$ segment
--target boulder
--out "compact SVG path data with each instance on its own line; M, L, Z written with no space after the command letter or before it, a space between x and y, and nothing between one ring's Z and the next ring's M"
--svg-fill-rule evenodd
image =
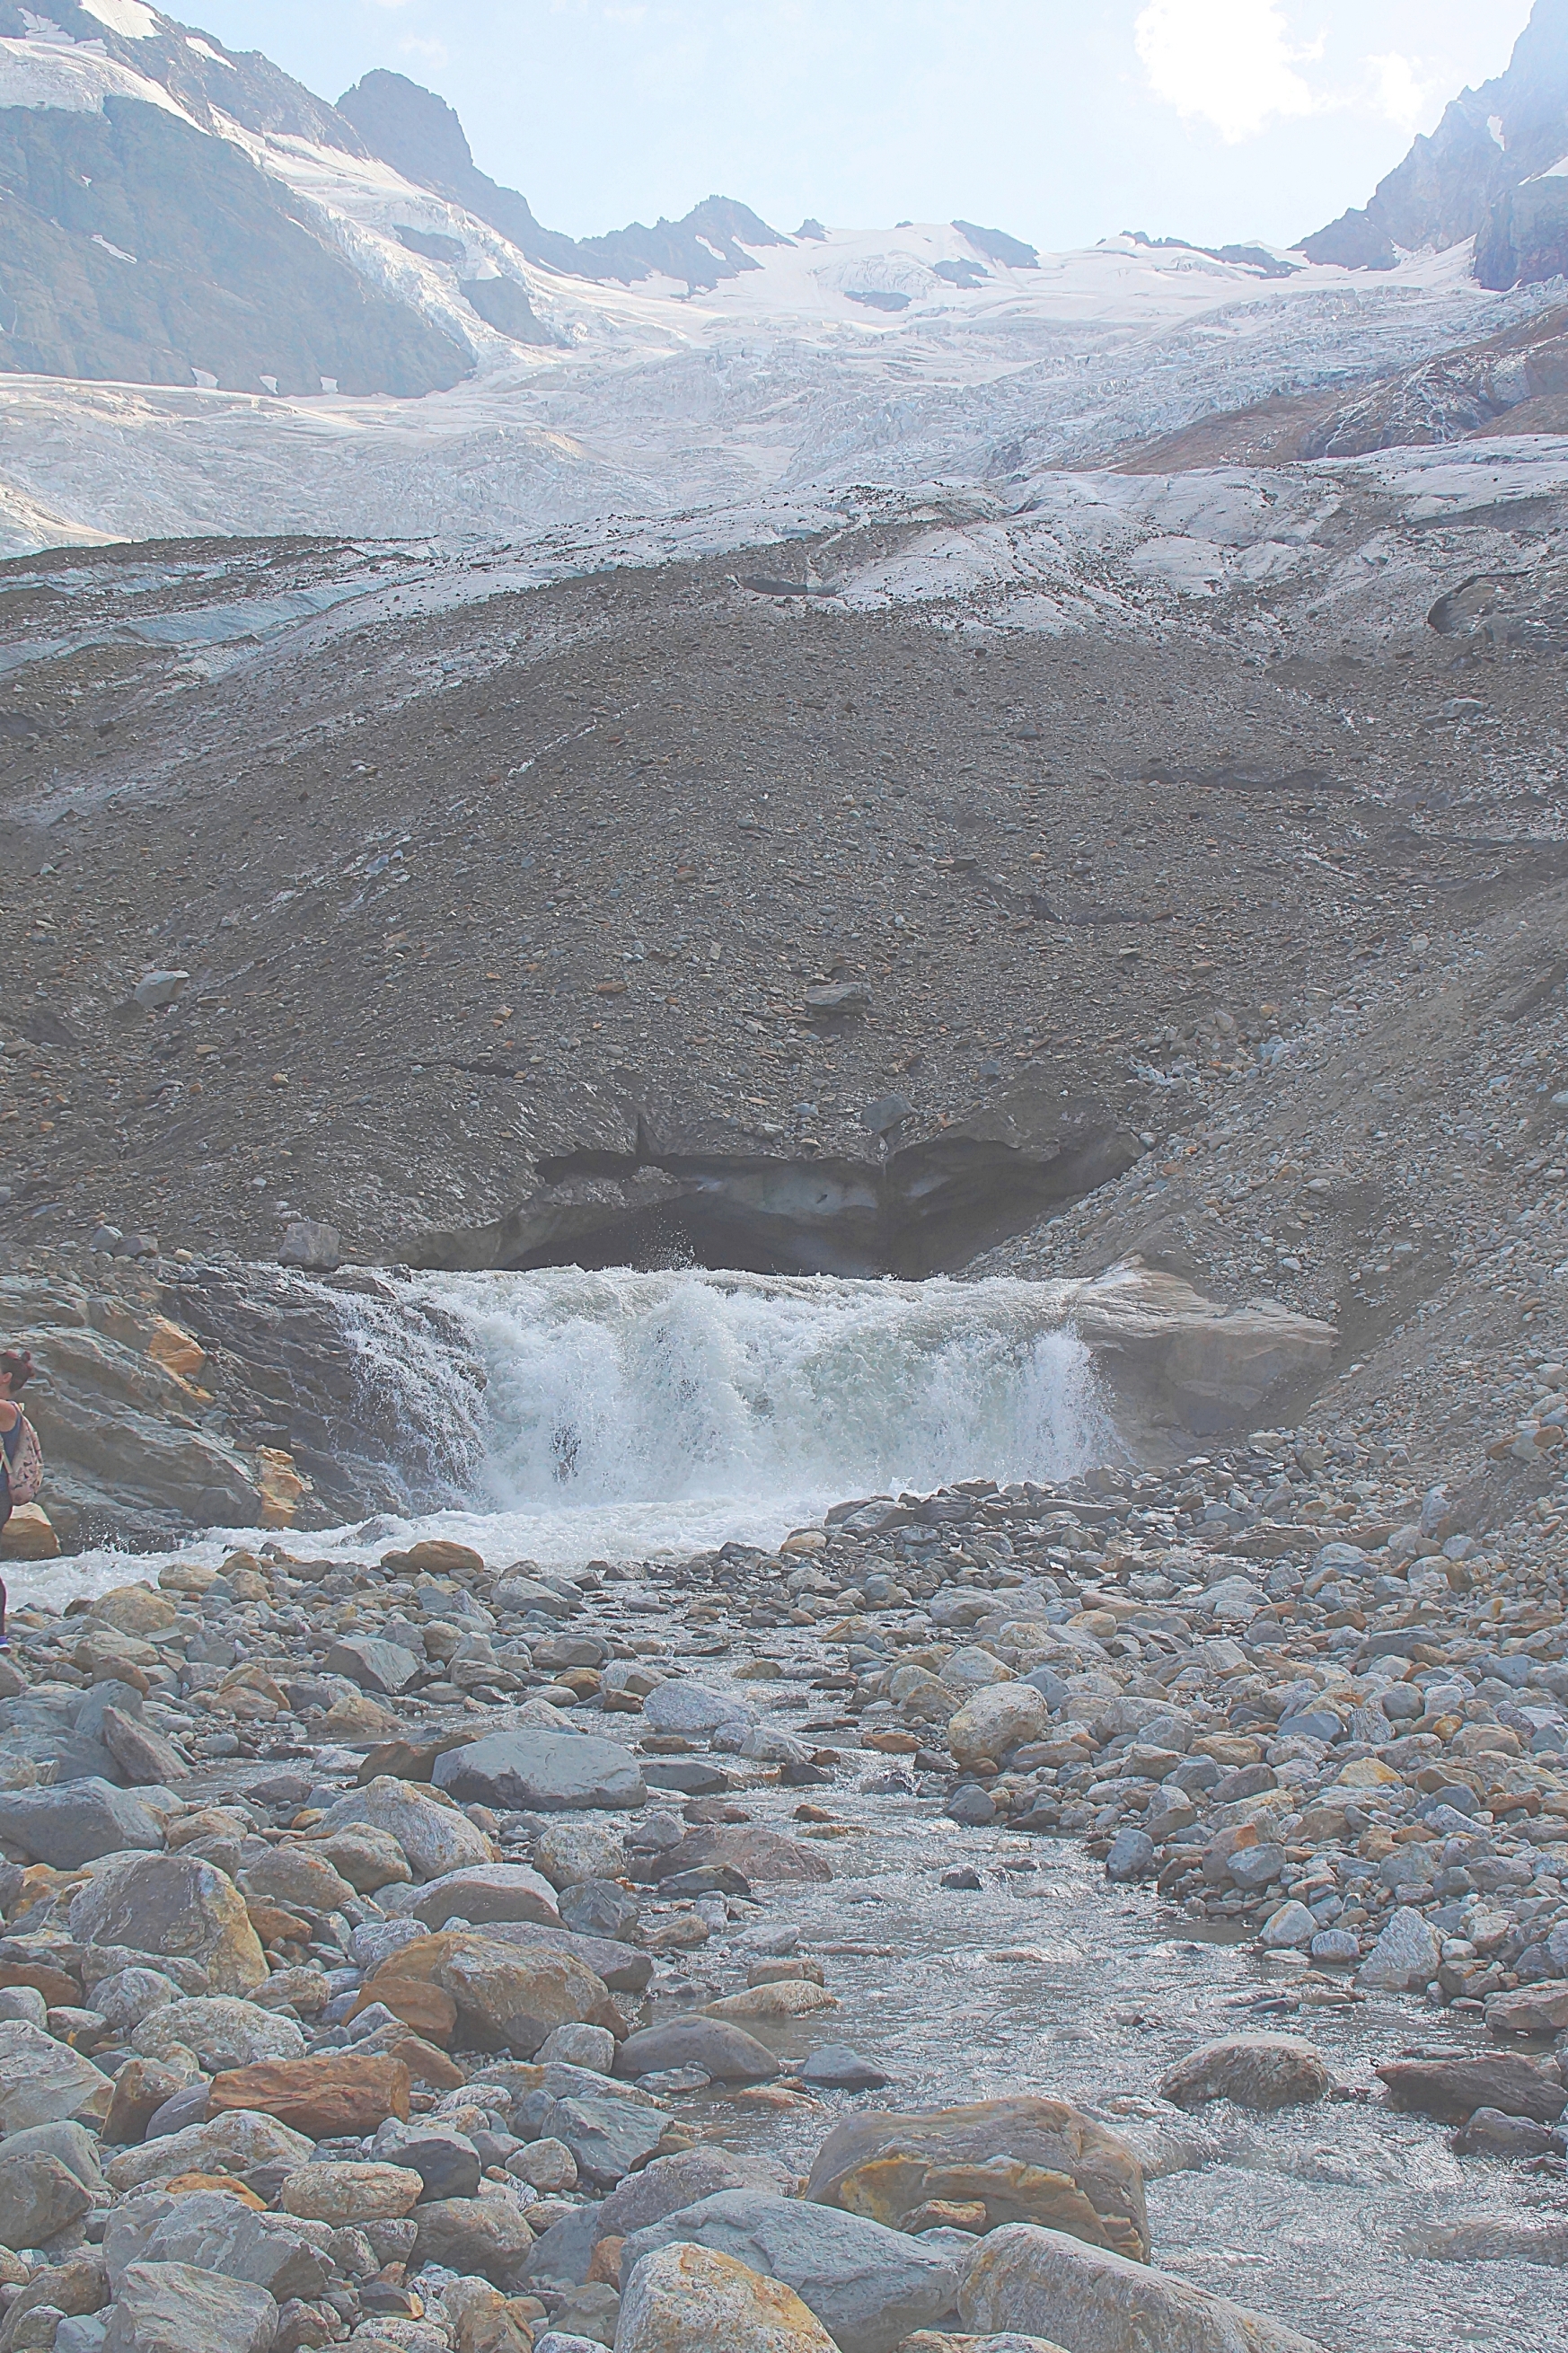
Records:
M584 1882L618 1880L627 1870L625 1841L615 1824L593 1820L564 1820L552 1824L536 1841L533 1859L535 1866L558 1892Z
M1536 2036L1560 2033L1568 2027L1568 1979L1544 1979L1489 1997L1484 2010L1488 2030L1496 2035L1521 2034Z
M616 2339L617 2353L836 2353L836 2341L792 2289L724 2253L687 2242L676 2242L650 2253L639 2265L623 2294Z
M747 1988L703 2006L703 2016L742 2021L779 2021L806 2016L838 2006L838 1997L822 1986L805 1979L790 1979Z
M182 2263L150 2263L131 2264L121 2282L103 2342L103 2353L211 2353L216 2345L227 2353L268 2353L278 2330L278 2306L263 2288Z
M246 1868L243 1879L244 1892L250 1897L310 1913L328 1915L353 1901L356 1891L324 1857L300 1847L275 1846L265 1858Z
M20 2289L7 2306L0 2331L0 2353L11 2353L11 2348L26 2342L28 2333L22 2326L29 2314L47 2305L50 2312L68 2318L100 2313L108 2302L110 2292L106 2268L100 2251L89 2247L35 2272L28 2284Z
M205 2071L242 2068L263 2059L291 2059L302 2056L306 2043L296 2021L277 2016L253 2003L224 1996L174 2000L153 2009L133 2030L130 2045L139 2056L166 2061L176 2047L193 2050Z
M1051 1719L1046 1696L1026 1682L993 1684L973 1694L948 1722L947 1736L955 1761L961 1769L969 1770L983 1758L998 1760L1021 1745L1043 1738Z
M448 1918L458 1917L477 1926L497 1921L524 1921L552 1927L561 1925L552 1884L535 1870L522 1864L490 1862L450 1873L389 1900L384 1907L392 1916L412 1916L435 1928L442 1928Z
M153 2116L182 2089L182 2076L172 2068L158 2062L132 2058L113 2078L113 2096L103 2126L103 2139L109 2146L141 2142Z
M92 2006L117 2037L130 2034L153 2010L182 2000L181 1989L168 1974L149 1967L133 1966L104 1975L92 1988Z
M1321 2353L1313 2343L1285 2325L1245 2310L1208 2292L1066 2233L1022 2224L1005 2227L982 2240L959 2292L959 2306L965 2327L973 2332L1016 2331L1043 2335L1083 2353Z
M411 2123L389 2116L377 2129L372 2147L373 2159L418 2171L426 2200L469 2199L477 2193L485 2167L472 2140L454 2126L445 2126L432 2120Z
M128 1850L160 1851L165 1843L162 1820L145 1801L104 1778L93 1776L50 1787L0 1791L0 1838L35 1861L69 1871L106 1855Z
M461 2274L481 2273L498 2285L510 2279L533 2245L533 2234L526 2219L525 2200L512 2185L486 2184L479 2196L424 2202L413 2213L419 2229L410 2263L411 2272L427 2263L440 2264Z
M591 2097L559 2100L541 2120L542 2133L563 2143L570 2150L581 2176L596 2189L611 2189L658 2154L669 2119L665 2112L623 2097Z
M406 1647L371 1636L353 1635L338 1639L329 1649L322 1662L323 1672L342 1676L363 1690L383 1696L394 1696L404 1689L422 1667L424 1662Z
M381 2002L419 2032L445 2043L459 2027L464 2042L531 2058L556 2026L570 2023L601 2024L619 2036L625 2028L603 1981L571 1952L548 1947L521 1949L479 1932L445 1931L402 1947L376 1969L362 1989L354 2012Z
M476 1802L498 1809L551 1811L575 1809L630 1810L645 1803L646 1792L636 1759L616 1743L588 1735L523 1730L496 1733L463 1747L447 1750L435 1763L433 1780L461 1803Z
M616 2063L616 2075L630 2079L675 2068L698 2067L717 2082L759 2083L769 2080L781 2073L779 2063L761 2042L737 2026L721 2020L690 2015L676 2017L632 2034L622 2045Z
M761 2154L743 2155L710 2145L658 2158L616 2186L597 2211L602 2236L623 2238L722 2190L758 2187L785 2196L793 2190L794 2179L783 2163Z
M111 1860L72 1898L68 1916L69 1933L79 1944L124 1945L143 1955L178 1957L195 1961L205 1970L213 1993L246 1996L268 1976L268 1963L237 1887L223 1872L192 1855L179 1854L127 1855Z
M1137 2155L1126 2139L1063 2102L1026 2094L912 2115L876 2110L841 2119L821 2146L806 2183L806 2198L874 2218L894 2229L908 2228L917 2211L933 2201L984 2202L987 2230L1026 2221L1142 2262L1149 2252L1149 2236L1142 2173Z
M38 2246L78 2220L93 2204L92 2194L77 2174L56 2155L37 2149L16 2150L8 2144L0 2147L0 2246L14 2249Z
M279 2196L285 2211L297 2217L340 2228L383 2221L398 2221L411 2212L424 2193L424 2180L416 2169L385 2162L318 2162L301 2165L284 2178Z
M1374 2071L1386 2086L1392 2105L1460 2126L1479 2108L1490 2107L1542 2124L1555 2124L1568 2105L1568 2092L1555 2075L1522 2057L1501 2053L1429 2061L1400 2060L1379 2064Z
M0 2020L0 2136L8 2136L32 2126L67 2120L100 2124L108 2115L114 2089L111 2080L86 2058L25 2019Z
M110 2188L118 2194L186 2174L243 2174L258 2167L288 2164L302 2166L310 2154L311 2140L255 2110L220 2114L211 2121L194 2124L121 2151L105 2168Z
M177 2193L152 2192L124 2201L110 2212L102 2244L111 2285L117 2290L133 2263L181 2263L263 2287L279 2303L293 2297L313 2298L331 2284L334 2269L331 2258L292 2226L290 2217L258 2212L232 2194L220 2190L184 2190Z
M1359 1988L1404 1991L1422 1989L1436 1978L1441 1958L1434 1934L1420 1912L1406 1905L1394 1909L1357 1971L1354 1982Z
M844 2211L752 2189L721 2191L627 2236L621 2251L621 2284L626 2294L641 2263L658 2250L682 2242L730 2256L762 2277L780 2281L795 2291L844 2353L889 2353L915 2328L937 2325L954 2308L957 2269L946 2253L930 2248L918 2239Z
M405 2119L410 2110L411 2084L408 2067L397 2057L350 2050L247 2065L216 2075L208 2094L209 2116L242 2109L267 2115L312 2139L337 2138L374 2132L388 2116Z
M428 1882L458 1869L486 1863L494 1859L491 1842L456 1806L442 1805L412 1785L384 1774L340 1798L328 1810L320 1827L324 1836L361 1823L387 1833L404 1853L416 1879Z
M1224 2099L1248 2109L1265 2111L1322 2100L1332 2090L1332 2078L1320 2053L1307 2041L1281 2035L1245 2033L1221 2038L1199 2046L1165 2075L1159 2087L1162 2096L1179 2107L1192 2109L1212 2100Z
M487 1925L485 1933L493 1939L525 1950L550 1949L571 1953L604 1981L611 1992L643 1993L652 1977L654 1965L651 1956L600 1935L551 1928L532 1923L494 1922Z
M104 1710L100 1722L100 1738L127 1783L136 1787L164 1786L191 1776L191 1766L171 1740L112 1705Z
M696 1829L688 1832L677 1845L661 1851L655 1859L656 1875L661 1883L689 1871L708 1868L738 1872L747 1883L828 1882L834 1874L826 1857L818 1851L760 1823Z
M561 1892L559 1901L560 1915L570 1930L585 1937L624 1942L635 1935L640 1919L637 1898L613 1880L590 1879L574 1882Z
M343 1828L327 1838L312 1841L313 1849L360 1894L374 1894L384 1886L408 1883L414 1877L407 1859L397 1841L385 1832L363 1824Z
M710 1734L724 1723L748 1719L752 1712L743 1701L728 1697L696 1681L681 1677L668 1677L644 1697L643 1719L655 1732L700 1736Z

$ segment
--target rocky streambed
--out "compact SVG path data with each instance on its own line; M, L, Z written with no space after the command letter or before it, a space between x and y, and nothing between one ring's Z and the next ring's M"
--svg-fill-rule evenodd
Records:
M1568 2239L1562 2119L1568 2102L1568 1689L1556 1525L1513 1490L1519 1433L1472 1491L1411 1493L1391 1452L1278 1429L1159 1472L854 1502L779 1545L552 1575L459 1545L288 1535L67 1605L17 1609L0 1703L0 2348L205 2348L216 2331L260 2353L352 2341L365 2353L648 2353L720 2344L738 2353L1177 2347L1205 2353L1556 2345Z

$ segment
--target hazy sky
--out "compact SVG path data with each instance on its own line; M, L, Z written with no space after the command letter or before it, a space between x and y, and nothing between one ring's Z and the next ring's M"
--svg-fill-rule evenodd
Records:
M194 0L190 16L234 48L258 47L329 99L374 65L397 69L437 90L459 110L479 165L526 194L542 221L578 235L684 210L711 191L740 197L785 230L809 213L842 227L965 216L1059 248L1134 227L1214 242L1253 237L1290 243L1368 194L1453 93L1501 70L1531 10L1523 0Z

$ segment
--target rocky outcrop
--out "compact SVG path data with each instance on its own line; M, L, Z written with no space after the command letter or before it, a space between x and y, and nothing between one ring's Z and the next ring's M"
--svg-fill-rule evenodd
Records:
M1498 290L1561 275L1568 245L1568 203L1549 175L1568 152L1568 8L1563 0L1539 0L1504 73L1452 100L1433 134L1417 136L1405 160L1381 182L1366 206L1352 210L1301 242L1308 259L1352 269L1392 269L1403 251L1448 248L1477 237L1477 272L1481 283Z
M472 354L414 310L378 288L318 232L303 204L227 140L205 133L158 104L110 95L97 113L31 105L0 106L0 196L5 197L6 332L0 339L0 371L191 386L205 380L236 391L318 395L330 381L344 393L416 396L455 385L468 370Z

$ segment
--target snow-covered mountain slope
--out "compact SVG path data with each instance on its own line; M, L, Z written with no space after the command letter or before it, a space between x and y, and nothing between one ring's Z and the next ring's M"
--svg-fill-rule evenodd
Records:
M643 543L729 548L788 533L826 502L966 485L1009 511L1050 470L1110 463L1215 412L1323 390L1342 398L1527 321L1549 298L1539 289L1498 295L1477 286L1465 244L1373 274L1273 253L1235 258L1124 236L1079 252L1040 255L995 231L948 223L868 232L807 223L788 237L719 198L680 222L577 244L541 227L524 200L478 173L451 110L395 76L371 76L333 108L256 56L237 56L136 0L61 0L51 16L0 0L0 212L11 235L4 278L14 317L0 316L0 551L111 537L304 533L482 543L613 527ZM48 208L25 192L51 173Z

